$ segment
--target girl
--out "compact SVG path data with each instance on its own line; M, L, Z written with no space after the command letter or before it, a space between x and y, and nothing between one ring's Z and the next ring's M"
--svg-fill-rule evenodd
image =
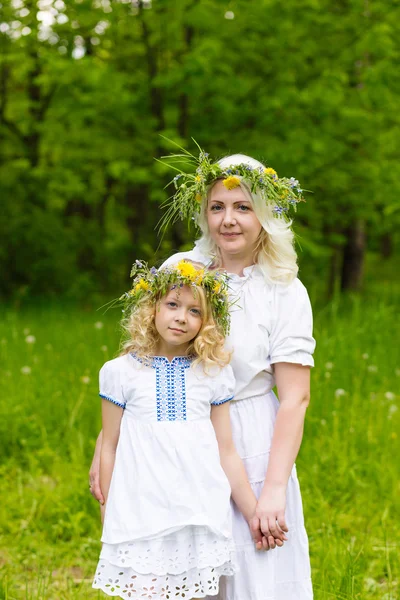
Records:
M220 575L231 576L235 570L232 550L230 500L231 491L237 505L249 520L255 514L256 498L248 482L243 465L232 443L229 415L229 401L233 398L234 379L227 352L222 347L229 324L226 276L218 271L212 273L183 260L175 267L149 270L138 260L133 271L133 289L125 295L125 326L129 336L119 357L106 363L100 371L100 395L102 399L103 436L100 461L100 483L105 499L101 512L104 523L102 539L103 545L93 585L110 595L134 599L189 599L217 595Z

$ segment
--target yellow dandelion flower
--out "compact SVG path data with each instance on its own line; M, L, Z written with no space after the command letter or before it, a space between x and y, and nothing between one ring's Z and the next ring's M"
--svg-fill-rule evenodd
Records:
M277 178L277 172L272 168L266 168L264 171L265 174L271 176L271 177L276 176Z
M240 181L239 177L235 176L230 176L223 180L223 185L229 190L233 189L239 186L240 185Z
M196 278L194 279L194 283L197 285L201 285L203 281L204 275L204 269L199 269L197 272Z
M143 279L142 279L136 284L135 289L135 291L143 290L146 291L150 289L150 286L148 282L147 282Z
M200 175L196 175L198 176L195 176L195 179L196 183L200 183L202 180L202 179Z
M176 265L176 269L179 271L182 276L187 278L191 281L195 281L196 278L198 274L198 270L191 264L183 260Z
M200 204L202 201L202 195L199 193L198 192L195 196L195 198L196 202Z
M221 288L221 282L216 281L213 286L213 290L217 295L220 292Z
M289 191L285 189L284 189L281 194L281 198L283 199L287 198L287 197L289 193Z

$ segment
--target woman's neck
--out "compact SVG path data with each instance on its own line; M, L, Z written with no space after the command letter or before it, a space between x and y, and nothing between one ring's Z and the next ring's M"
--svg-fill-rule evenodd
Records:
M243 271L246 267L253 266L254 262L252 255L247 257L235 256L231 256L221 253L221 265L228 273L232 273L241 276L243 275Z

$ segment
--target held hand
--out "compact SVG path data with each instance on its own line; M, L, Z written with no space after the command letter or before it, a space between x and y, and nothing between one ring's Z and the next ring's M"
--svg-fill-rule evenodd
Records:
M266 484L257 505L255 516L260 520L260 529L266 540L270 548L275 548L275 545L282 546L287 539L285 534L288 530L285 518L286 496L286 487L279 485L270 485ZM263 545L264 549L268 549L264 541L263 539ZM273 538L274 541L271 545L270 538Z
M255 543L256 550L266 550L273 549L277 546L282 547L284 542L280 539L275 539L272 535L266 536L262 534L260 526L260 520L255 514L254 517L250 520L249 524L253 539Z

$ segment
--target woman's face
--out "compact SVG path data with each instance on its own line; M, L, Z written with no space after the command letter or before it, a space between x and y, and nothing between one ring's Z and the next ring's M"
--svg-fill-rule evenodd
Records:
M223 184L223 180L218 180L210 191L207 209L207 221L211 237L220 249L222 257L226 255L247 259L252 258L262 226L254 212L252 204L239 186L229 191Z

